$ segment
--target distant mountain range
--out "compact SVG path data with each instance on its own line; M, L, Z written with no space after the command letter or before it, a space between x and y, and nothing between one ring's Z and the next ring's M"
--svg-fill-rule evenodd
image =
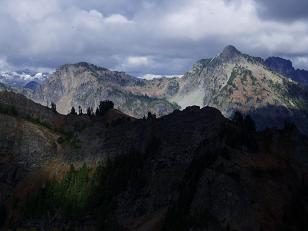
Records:
M29 70L21 70L19 71L0 71L0 83L2 83L11 87L16 88L28 88L33 90L37 87L45 80L49 77L49 73L36 72Z
M308 120L308 91L304 85L305 79L297 74L306 72L293 69L291 62L278 58L270 58L266 60L244 54L232 46L228 46L214 58L200 60L181 78L157 78L150 80L136 78L123 72L113 71L87 63L67 64L57 69L55 73L48 75L43 75L38 81L32 82L38 74L26 77L20 77L16 79L31 79L20 92L35 101L44 105L54 102L60 113L67 114L71 108L81 106L84 111L89 107L96 108L101 100L112 100L115 104L116 108L134 117L141 118L149 112L162 116L170 113L176 109L194 105L202 107L209 106L215 107L228 117L232 117L235 111L251 114L257 123L259 129L263 129L267 127L282 127L286 121L294 122L302 131L308 134L308 123L301 123Z

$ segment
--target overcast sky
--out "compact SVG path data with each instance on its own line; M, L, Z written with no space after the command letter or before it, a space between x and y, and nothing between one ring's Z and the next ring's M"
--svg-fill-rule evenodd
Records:
M308 69L308 0L302 0L154 0L25 0L0 0L0 69L18 68L53 69L64 63L72 63L85 61L109 68L128 72L137 76L148 74L160 74L164 75L181 74L189 69L196 60L213 56L220 52L227 44L234 44L240 51L256 56L266 57L271 55L287 57L293 60L297 67Z

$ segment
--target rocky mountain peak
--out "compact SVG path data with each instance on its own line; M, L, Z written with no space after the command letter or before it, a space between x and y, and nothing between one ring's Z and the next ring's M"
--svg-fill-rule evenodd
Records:
M197 105L201 107L210 106L217 108L222 111L225 116L231 117L236 110L246 113L250 113L257 123L258 128L263 129L265 124L267 126L282 127L285 121L291 121L300 128L303 133L308 134L308 126L304 125L301 120L295 119L301 117L307 119L305 112L307 109L307 95L306 91L292 81L284 77L292 75L285 75L285 69L292 69L292 65L288 61L278 60L272 60L274 65L268 65L269 61L265 62L262 58L255 57L242 53L233 46L227 46L219 55L211 59L203 59L197 62L193 67L191 71L186 74L179 84L179 90L171 99L183 108L192 105ZM301 78L298 73L295 77L301 80L305 78L303 73Z
M232 59L242 54L241 53L236 47L235 47L231 45L226 46L223 50L223 51L220 55L222 58L227 59Z

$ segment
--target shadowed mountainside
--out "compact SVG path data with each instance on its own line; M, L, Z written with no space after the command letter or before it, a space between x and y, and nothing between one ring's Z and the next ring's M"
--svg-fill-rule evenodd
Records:
M307 230L308 202L307 190L308 186L308 140L291 124L286 124L283 129L267 129L262 132L256 132L252 120L248 117L238 117L233 121L225 118L217 109L206 107L202 109L191 107L157 119L151 117L147 119L135 120L115 110L108 111L102 118L72 115L64 116L13 93L5 93L6 105L1 104L0 137L0 182L1 186L0 209L1 221L5 220L5 228L17 227L42 229L81 230L248 230ZM55 122L61 118L63 130L58 128ZM30 118L24 115L33 113ZM41 116L39 120L35 119L37 115Z
M304 85L308 85L308 71L304 70L296 69L294 68L292 62L289 60L284 59L279 57L271 57L265 60L266 65L274 71L275 71L281 74L294 80L295 81L300 83Z

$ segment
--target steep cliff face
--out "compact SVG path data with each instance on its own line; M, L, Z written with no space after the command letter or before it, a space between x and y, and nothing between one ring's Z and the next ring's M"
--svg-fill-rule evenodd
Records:
M155 97L155 93L148 92L147 85L144 80L138 79L121 72L111 71L107 69L98 67L87 63L81 63L73 65L65 65L61 67L53 74L49 78L41 87L34 92L30 97L43 104L53 102L57 104L59 112L65 114L69 112L72 106L77 107L80 105L85 111L88 107L96 108L101 100L111 100L115 103L116 107L125 113L137 117L142 117L149 112L155 113L159 116L167 114L171 112L178 107L162 98Z

